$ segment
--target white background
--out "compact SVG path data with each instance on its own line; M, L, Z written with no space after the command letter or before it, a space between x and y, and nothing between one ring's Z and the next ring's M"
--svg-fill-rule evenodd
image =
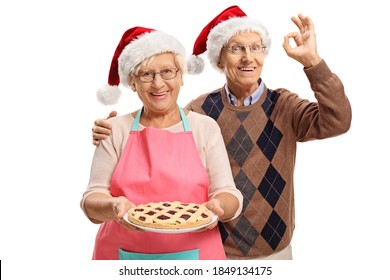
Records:
M312 18L316 28L319 53L343 82L353 110L352 127L347 134L331 139L298 144L295 176L296 228L292 243L294 260L286 265L283 261L266 263L275 267L274 279L283 274L285 279L299 279L305 275L315 279L341 278L384 279L389 276L389 204L388 199L389 147L387 143L389 112L388 72L389 62L389 16L381 1L290 1L163 1L21 1L0 1L0 61L1 105L0 146L1 175L0 209L1 221L0 242L0 256L4 279L36 279L40 274L43 278L66 279L73 277L83 277L87 279L117 279L118 262L90 262L97 226L90 223L80 209L79 202L87 184L94 147L91 143L91 128L95 119L105 117L112 109L122 114L139 108L140 102L133 92L125 89L118 106L102 106L96 100L95 91L106 82L112 55L124 31L136 25L158 29L173 34L184 43L190 55L195 40L202 28L221 11L232 4L238 4L247 15L259 19L267 25L273 42L270 54L266 59L262 77L269 88L284 87L310 100L314 99L301 65L286 56L282 47L283 36L296 28L289 18L300 12ZM200 94L222 86L225 78L208 65L201 76L186 76L178 104L183 105Z

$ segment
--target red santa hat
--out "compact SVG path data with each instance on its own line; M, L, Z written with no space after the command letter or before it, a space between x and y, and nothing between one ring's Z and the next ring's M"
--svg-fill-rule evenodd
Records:
M206 25L199 35L194 44L192 56L189 59L187 64L189 74L197 74L202 72L204 68L204 60L198 56L207 50L207 54L210 61L211 65L220 70L217 66L221 49L226 45L231 37L241 32L255 32L259 34L262 40L262 44L267 47L264 54L266 56L270 50L271 44L271 39L265 26L259 21L247 17L245 13L236 5L228 8L223 11L210 22Z
M154 55L167 52L171 52L180 55L184 60L185 56L185 48L177 39L170 35L163 32L148 28L142 27L133 27L124 33L117 47L113 56L108 78L108 83L100 88L97 93L97 98L100 103L107 105L111 105L117 103L122 93L118 87L119 83L127 87L129 86L128 81L128 77L141 62Z

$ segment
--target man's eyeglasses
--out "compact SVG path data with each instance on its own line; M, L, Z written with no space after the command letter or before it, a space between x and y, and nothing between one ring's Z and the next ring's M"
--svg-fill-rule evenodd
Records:
M151 71L141 72L137 75L134 76L138 77L141 82L145 83L149 83L153 82L154 79L156 74L160 74L161 78L165 80L169 80L175 78L179 69L171 68L167 68L163 69L159 72L155 72Z
M258 43L253 43L255 44L247 45L234 45L231 47L223 47L223 49L225 49L229 51L231 53L235 55L242 55L246 53L247 48L249 48L250 51L255 54L264 53L264 52L267 47L262 45Z

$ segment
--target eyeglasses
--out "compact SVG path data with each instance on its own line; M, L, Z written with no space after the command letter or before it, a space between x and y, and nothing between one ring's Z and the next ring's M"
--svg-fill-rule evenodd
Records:
M267 47L262 45L258 43L254 43L250 45L234 45L231 47L230 48L226 47L222 48L227 50L231 53L235 55L242 55L246 53L247 46L251 52L255 54L264 53L264 52Z
M137 75L134 75L139 78L139 80L143 83L149 83L153 82L154 79L156 74L160 74L161 78L165 80L170 80L176 77L179 70L180 69L170 68L167 68L163 69L159 72L155 72L151 71L141 72Z

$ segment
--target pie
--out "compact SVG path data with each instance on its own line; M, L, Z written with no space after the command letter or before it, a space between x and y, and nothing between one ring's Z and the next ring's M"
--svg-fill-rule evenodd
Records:
M212 217L212 212L203 205L194 203L184 203L177 201L170 202L169 200L164 202L154 202L146 204L141 204L133 208L128 211L128 218L132 223L149 228L164 229L177 229L190 228L204 225L210 222Z

